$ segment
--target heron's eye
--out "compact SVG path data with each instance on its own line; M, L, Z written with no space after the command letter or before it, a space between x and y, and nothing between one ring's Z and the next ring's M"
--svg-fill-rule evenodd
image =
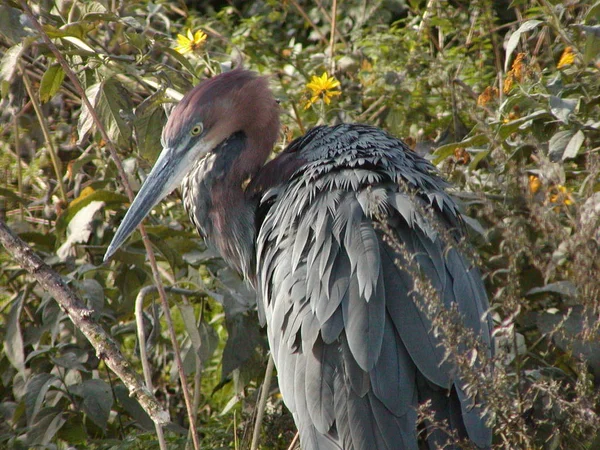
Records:
M196 136L201 134L203 130L203 124L201 123L197 123L191 130L190 132L192 136Z

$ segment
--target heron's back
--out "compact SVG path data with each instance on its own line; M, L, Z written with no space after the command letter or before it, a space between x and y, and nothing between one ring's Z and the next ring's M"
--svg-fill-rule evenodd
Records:
M261 194L257 235L256 281L261 316L266 319L271 349L276 362L281 392L298 425L304 449L329 448L361 449L386 448L417 449L417 404L430 399L437 419L447 421L447 427L460 437L472 439L481 448L491 444L491 433L480 416L480 407L472 408L455 368L447 358L440 336L432 331L429 309L435 311L435 300L415 290L417 280L422 274L447 308L456 305L466 327L481 338L489 354L490 330L486 315L488 304L480 275L461 253L457 244L462 232L460 211L445 189L447 185L428 162L409 150L401 141L374 127L347 124L313 129L295 141L260 173L251 189ZM434 432L428 441L432 447L444 442L444 433Z

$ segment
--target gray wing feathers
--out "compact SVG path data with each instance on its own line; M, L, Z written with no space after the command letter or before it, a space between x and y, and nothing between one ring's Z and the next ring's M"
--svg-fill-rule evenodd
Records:
M489 322L483 321L488 305L479 274L455 248L446 249L445 240L422 211L427 210L447 225L456 226L461 222L456 205L444 191L445 183L434 174L431 165L405 149L402 143L375 129L358 125L314 129L292 147L307 163L286 183L269 191L271 205L259 230L257 241L257 287L262 304L258 308L267 320L269 339L284 400L293 414L300 432L303 449L417 449L416 408L424 396L434 398L455 427L466 426L469 436L481 447L489 446L490 432L480 418L481 411L459 389L452 365L444 361L444 350L431 329L431 322L415 303L420 299L414 289L414 276L404 255L383 239L383 232L374 224L384 216L396 237L442 297L445 305L457 303L467 325L489 342ZM454 398L443 397L454 391Z

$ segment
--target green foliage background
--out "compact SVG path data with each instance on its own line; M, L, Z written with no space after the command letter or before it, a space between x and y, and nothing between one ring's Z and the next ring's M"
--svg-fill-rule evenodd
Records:
M160 151L160 132L170 106L200 80L239 64L267 75L284 111L281 146L318 122L364 122L378 125L405 139L416 151L429 156L455 185L472 219L473 237L496 320L498 359L489 390L497 448L599 449L600 321L600 90L600 3L591 1L526 0L506 1L375 1L349 0L331 1L210 1L197 10L180 1L62 1L29 2L37 18L77 75L123 161L131 183L138 185ZM139 234L134 235L107 266L101 258L127 207L115 166L70 80L23 14L19 1L0 4L0 175L0 216L79 293L140 371L133 308L139 289L153 282ZM150 420L58 307L4 251L0 258L0 448L158 448ZM177 193L154 209L147 228L158 256L165 283L200 292L192 298L170 295L188 377L197 394L199 428L204 448L247 448L266 360L266 341L255 315L253 293L206 248L184 215ZM171 448L184 448L187 419L164 321L154 298L145 298L148 345L158 397L170 410L174 423L167 435ZM264 448L287 448L296 430L278 395L272 391L261 443ZM330 104L304 109L309 79L325 71L338 77L343 93ZM176 35L189 29L206 31L208 39L198 51L183 56L175 51Z

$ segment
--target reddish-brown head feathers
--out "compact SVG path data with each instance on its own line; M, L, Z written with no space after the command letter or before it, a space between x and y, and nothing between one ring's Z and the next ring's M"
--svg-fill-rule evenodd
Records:
M267 79L243 69L236 69L204 81L189 92L174 109L164 130L164 137L167 142L198 122L202 122L205 132L204 140L219 143L234 133L243 131L248 140L248 150L232 169L241 171L246 176L251 175L261 168L277 139L279 130L279 108L268 86Z

